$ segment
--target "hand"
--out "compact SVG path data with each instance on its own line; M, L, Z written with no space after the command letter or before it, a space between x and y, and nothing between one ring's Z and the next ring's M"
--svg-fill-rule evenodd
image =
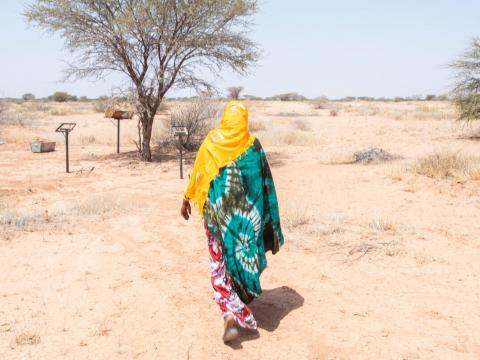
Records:
M184 198L180 212L181 216L186 220L188 220L191 214L191 206L189 201L185 199Z

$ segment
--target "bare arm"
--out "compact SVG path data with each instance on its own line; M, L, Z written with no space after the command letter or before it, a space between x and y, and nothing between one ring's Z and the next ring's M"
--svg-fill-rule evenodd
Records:
M182 203L182 204L180 212L181 216L186 220L188 220L191 214L191 206L189 200L185 199L184 199Z

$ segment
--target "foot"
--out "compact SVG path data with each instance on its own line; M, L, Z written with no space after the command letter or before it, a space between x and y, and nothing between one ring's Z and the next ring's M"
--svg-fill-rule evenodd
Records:
M224 319L224 327L223 342L225 343L230 342L234 340L238 337L239 333L237 328L235 326L235 321L233 316L231 315L227 315Z

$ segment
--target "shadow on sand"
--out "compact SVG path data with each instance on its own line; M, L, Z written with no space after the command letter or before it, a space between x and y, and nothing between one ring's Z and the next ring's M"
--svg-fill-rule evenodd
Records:
M304 305L304 298L293 289L287 286L283 286L278 288L270 290L264 290L261 296L248 305L257 320L258 327L267 331L272 332L277 329L282 319L292 311ZM259 331L251 331L240 329L240 335L238 339L228 345L234 349L242 349L242 341L248 341L260 338Z

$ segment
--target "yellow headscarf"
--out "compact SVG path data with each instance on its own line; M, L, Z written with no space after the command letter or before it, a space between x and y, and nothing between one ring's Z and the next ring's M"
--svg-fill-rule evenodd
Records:
M238 101L231 101L224 109L224 113L220 125L208 134L198 151L187 189L185 194L185 198L193 201L200 215L202 215L205 202L207 197L211 181L219 174L219 169L227 165L232 161L248 150L253 143L255 138L249 133L248 124L248 110L246 105Z

